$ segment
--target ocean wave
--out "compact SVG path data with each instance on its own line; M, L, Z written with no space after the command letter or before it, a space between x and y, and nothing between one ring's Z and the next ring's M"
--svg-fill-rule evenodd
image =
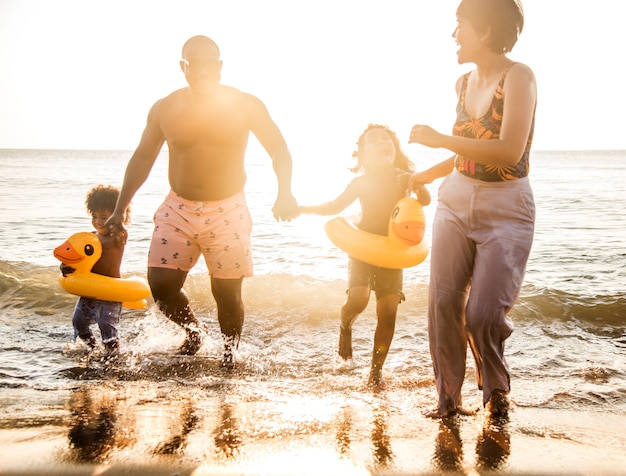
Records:
M609 326L624 329L624 321L623 317L626 313L626 298L623 294L611 295L605 295L583 296L556 289L535 287L528 284L514 309L515 316L523 318L536 319L545 322L557 320L562 321L576 320L588 325Z
M294 320L299 316L311 320L326 319L330 314L334 315L345 298L345 279L324 280L305 275L295 275L284 273L269 273L244 280L243 294L247 309L260 316L288 313ZM621 338L625 330L623 317L626 313L626 296L618 295L581 296L557 289L538 287L527 284L511 314L515 321L537 320L544 323L556 321L564 322L574 320L585 326L596 327L596 332L605 332L607 336ZM41 316L71 312L77 297L64 292L58 284L59 271L56 266L44 267L25 262L0 261L0 310L7 312L14 310L28 311ZM214 312L215 305L210 290L210 277L203 275L189 275L185 288L198 312ZM428 285L423 283L405 285L406 302L401 309L409 314L426 312Z

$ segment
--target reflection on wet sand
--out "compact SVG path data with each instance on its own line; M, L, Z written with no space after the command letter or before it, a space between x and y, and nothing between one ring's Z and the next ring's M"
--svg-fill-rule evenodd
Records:
M348 455L351 441L350 435L352 427L352 419L350 407L344 405L339 412L337 425L336 436L337 452L344 457Z
M154 450L154 454L167 455L182 453L186 448L188 440L188 435L198 426L200 419L196 414L193 402L187 401L182 404L182 409L180 419L180 429L179 433L174 435L167 440L160 443L157 446Z
M234 408L233 404L226 402L221 402L220 419L214 432L214 438L216 453L220 456L227 458L235 458L239 453L239 449L242 442L242 439L238 424L238 420L235 416Z
M509 419L493 419L482 413L471 417L459 416L437 420L425 418L410 398L400 399L401 393L394 389L381 392L360 391L300 394L300 388L276 385L263 392L229 375L207 380L204 386L141 381L133 382L92 380L78 383L65 403L68 417L57 420L62 448L53 462L69 464L90 464L103 468L156 467L187 475L223 474L231 471L237 474L285 474L286 466L296 470L293 474L332 474L353 475L431 474L441 472L505 472L511 452ZM475 446L475 456L467 453L467 448ZM10 464L15 465L18 459L13 457Z
M66 459L72 461L83 463L97 463L106 462L113 450L132 446L136 441L132 421L128 420L129 414L121 414L118 418L118 397L116 392L106 388L96 388L89 386L84 386L74 391L69 400L71 416L68 433L69 452Z
M482 431L478 436L476 442L476 469L492 471L499 470L505 465L510 454L510 433L508 429L509 417L492 417L486 413L482 427ZM432 459L432 463L435 470L447 472L462 472L464 463L463 446L460 429L463 417L457 416L450 416L440 420L435 445L435 452Z
M388 410L385 405L376 405L372 410L372 426L371 431L372 453L373 459L376 465L382 467L387 466L393 462L394 455L391 447L390 438L388 430ZM335 435L336 451L342 457L347 459L350 455L350 446L352 442L352 438L351 434L354 430L355 425L353 421L353 409L345 404L337 414ZM354 413L359 413L354 409Z
M387 423L388 419L388 411L385 405L374 409L373 419L372 440L374 448L374 457L376 462L380 465L385 466L389 464L393 461L393 453L391 449L390 440L388 433L388 427Z
M449 416L441 419L439 423L439 430L437 434L435 445L435 451L432 460L434 468L441 471L461 471L463 460L463 447L460 433L459 420L459 416Z
M508 416L498 417L493 417L487 415L484 422L482 434L478 437L476 445L477 464L479 468L490 470L497 470L502 468L506 462L510 454L510 433L508 427L509 420Z

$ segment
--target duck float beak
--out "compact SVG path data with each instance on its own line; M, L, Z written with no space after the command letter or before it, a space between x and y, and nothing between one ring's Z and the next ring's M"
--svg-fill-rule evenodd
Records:
M54 249L54 255L58 260L67 265L79 263L84 260L84 256L79 254L69 242L68 240L61 245Z
M81 272L89 272L93 266L100 258L102 251L101 245L96 235L89 232L81 232L75 234L70 237L62 244L54 249L53 253L56 258L64 264L72 267Z

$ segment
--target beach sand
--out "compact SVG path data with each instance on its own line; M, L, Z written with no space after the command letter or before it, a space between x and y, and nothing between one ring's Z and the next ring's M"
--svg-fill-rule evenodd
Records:
M3 390L7 408L0 421L0 474L7 475L210 475L416 475L446 473L483 474L617 475L626 473L626 415L600 412L514 406L507 420L490 420L484 412L440 421L423 417L406 382L375 393L368 389L311 396L273 380L262 384L240 380L234 383L225 378L202 387L166 382L83 382L73 389L41 392L19 389Z

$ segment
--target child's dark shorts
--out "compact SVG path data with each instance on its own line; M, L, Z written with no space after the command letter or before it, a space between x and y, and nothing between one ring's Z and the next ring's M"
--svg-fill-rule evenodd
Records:
M406 299L402 290L403 286L403 269L392 269L384 268L368 264L350 256L349 260L348 271L349 276L348 283L348 290L353 287L358 286L369 286L375 293L377 300L389 294L398 294L401 303Z

